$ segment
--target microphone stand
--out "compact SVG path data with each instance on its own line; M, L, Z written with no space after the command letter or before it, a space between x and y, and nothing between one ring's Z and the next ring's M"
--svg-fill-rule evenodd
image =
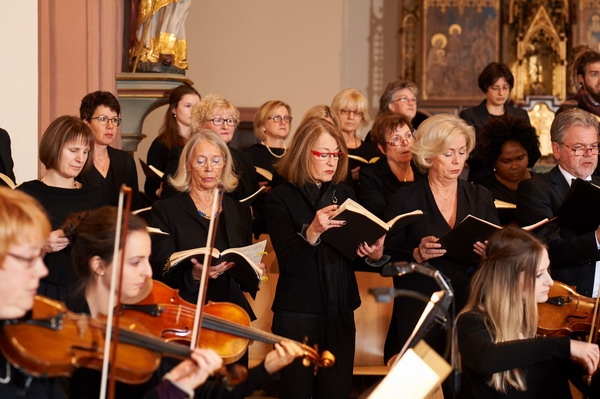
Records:
M394 363L398 362L407 350L415 347L435 323L446 327L448 339L444 356L446 359L450 348L452 352L451 357L451 364L454 371L454 378L453 382L455 394L459 388L460 375L458 371L458 356L453 318L448 311L454 300L453 290L442 274L427 263L422 264L411 262L390 262L383 266L380 274L385 277L399 277L414 272L428 276L435 280L441 290L433 293L430 299L415 291L405 290L389 287L371 288L368 293L373 294L377 302L388 302L398 296L410 297L428 303L409 338L398 355Z

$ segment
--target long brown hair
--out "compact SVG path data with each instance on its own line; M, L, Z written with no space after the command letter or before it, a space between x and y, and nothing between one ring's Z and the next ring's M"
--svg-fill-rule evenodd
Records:
M472 281L470 298L461 314L475 310L480 311L485 317L485 321L495 343L511 341L523 338L527 339L535 337L538 319L537 306L535 298L535 284L537 272L545 247L535 236L519 228L507 227L495 233L489 240L484 258ZM520 391L526 391L525 377L522 369L512 369L493 374L488 384L498 392L505 392L511 387Z
M311 149L322 133L327 133L335 139L340 150L344 154L340 158L335 172L331 181L336 184L346 180L348 163L347 158L347 149L345 141L339 128L327 120L319 117L314 117L303 121L297 130L285 155L275 166L279 174L290 183L300 186L315 182L311 170Z
M178 107L179 103L185 95L191 94L196 95L200 98L200 95L196 89L186 84L182 84L173 90L169 98L169 106L165 114L164 122L159 131L158 140L160 142L170 149L177 146L182 146L185 144L185 140L179 133L179 127L173 111Z

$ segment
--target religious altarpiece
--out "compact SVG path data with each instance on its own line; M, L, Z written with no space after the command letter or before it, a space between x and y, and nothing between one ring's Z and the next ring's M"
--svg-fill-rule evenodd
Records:
M484 97L477 85L477 76L488 63L495 61L506 63L515 77L515 83L511 95L511 100L528 111L543 144L542 153L549 154L549 127L555 110L574 90L570 77L568 56L574 46L585 44L600 52L600 0L422 0L401 0L398 19L398 77L416 81L419 88L419 109L430 113L445 112L459 113L461 109L478 104Z

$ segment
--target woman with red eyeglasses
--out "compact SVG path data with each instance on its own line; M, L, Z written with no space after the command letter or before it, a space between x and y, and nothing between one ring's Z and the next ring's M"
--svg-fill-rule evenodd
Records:
M319 350L330 350L336 357L335 367L320 370L317 376L297 360L281 372L280 398L348 398L352 377L355 337L354 310L361 304L354 272L354 265L328 244L321 241L321 235L327 230L341 227L345 222L331 219L332 213L348 198L354 198L353 190L344 184L347 172L346 145L340 129L322 118L309 118L300 125L285 155L275 167L286 182L279 185L269 193L266 200L267 226L279 262L280 274L272 308L274 312L272 328L274 333L300 340L308 337L310 345L318 344ZM371 246L362 243L357 249L356 263L368 263L375 267L382 263L383 237Z

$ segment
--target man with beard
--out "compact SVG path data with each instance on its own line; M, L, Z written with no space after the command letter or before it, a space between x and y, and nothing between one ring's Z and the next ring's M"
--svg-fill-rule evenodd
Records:
M573 49L574 54L572 68L573 80L578 88L578 90L574 97L565 101L556 113L558 114L568 109L577 108L583 109L594 115L600 122L600 54L587 46L579 46ZM600 166L594 171L594 175L600 176Z

